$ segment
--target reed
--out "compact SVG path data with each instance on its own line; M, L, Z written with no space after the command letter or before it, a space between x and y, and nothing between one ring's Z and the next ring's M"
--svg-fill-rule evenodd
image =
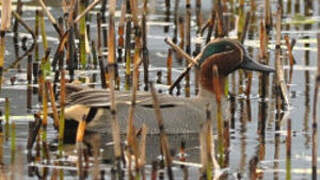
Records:
M317 118L318 93L320 85L320 34L318 34L317 37L318 58L317 67L317 75L315 81L314 97L312 117L313 121L312 119L312 179L317 179L317 160L318 142L318 133L317 129L318 125Z
M287 124L287 129L286 146L286 179L289 180L291 179L291 140L292 142L291 138L292 134L291 127L291 120L289 117Z
M54 28L60 36L62 34L58 26L57 22L53 16L50 12L47 7L43 1L44 0L38 0L38 1L41 6L43 10L47 15L49 19L49 20L52 24ZM43 14L42 17L43 19ZM45 49L47 49L46 47Z
M202 21L204 20L202 20L203 16L202 18L201 8L202 4L201 0L196 0L196 18L197 30L197 34L199 34L201 30L202 25Z
M118 27L118 57L117 62L121 62L123 61L122 52L123 54L124 44L124 31L126 16L126 1L123 1L121 7L121 14Z
M79 121L77 132L76 138L76 142L78 157L77 168L78 166L78 175L79 179L84 179L85 177L84 173L83 160L83 152L84 154L83 145L83 138L85 134L86 122L86 116L84 116L80 122Z
M6 31L10 29L11 15L12 8L11 7L11 0L3 0L2 3L1 21L0 32L0 93L1 91L1 90L3 78L2 78L4 66L5 56L5 47L6 49L5 42L5 35Z
M110 89L111 104L112 126L112 136L114 143L114 154L116 159L117 175L119 179L122 179L122 172L120 163L122 154L121 152L120 135L120 131L119 124L117 120L116 104L114 91L115 69L116 62L115 51L115 34L114 15L116 7L116 1L114 0L110 0L109 3L109 31L108 38L109 36L108 47L108 69L110 73L110 81L109 85Z
M280 7L277 11L277 15L276 30L276 53L275 57L276 57L275 63L276 67L276 72L277 84L281 92L281 96L282 96L284 102L283 103L286 108L289 104L288 93L286 83L284 79L283 65L281 59L280 55L281 55L281 15L281 11Z
M126 25L125 43L125 60L126 64L125 77L125 89L128 90L129 90L130 86L131 70L131 49L130 45L131 41L131 24L132 18L131 16L127 16L126 21L127 22ZM129 12L128 6L127 9Z
M216 33L216 37L223 37L225 36L225 32L223 18L223 11L221 3L221 0L217 0L215 4L215 7L216 11L215 9L217 20L217 24L216 29L217 27ZM241 0L240 1L241 3Z
M169 147L168 140L166 134L162 116L158 99L153 83L150 83L150 87L153 101L153 105L155 112L156 117L159 129L160 134L160 138L161 150L163 153L164 154L167 168L168 179L172 180L174 179L174 177L171 166L172 166L172 158L169 151Z
M39 81L37 80L38 74L38 65L40 60L39 55L39 46L38 42L39 36L40 17L39 10L36 10L35 13L35 25L34 30L35 28L34 33L35 37L34 50L34 55L35 61L33 65L33 72L34 80L34 84Z
M212 8L211 15L211 17L208 22L208 31L206 40L206 44L208 44L211 40L212 35L214 27L216 23L216 12L215 8Z
M105 67L103 59L102 51L102 47L101 32L101 28L102 18L100 13L98 13L97 16L97 44L98 58L100 70L101 86L103 88L107 88L106 79L105 73L106 75Z
M13 26L13 42L16 59L17 58L19 57L19 51L20 47L18 43L19 43L18 30L19 27L18 20L15 18ZM21 1L22 0L18 0L17 3L16 11L21 17L22 13L22 5L23 5Z
M30 110L31 110L32 106L32 55L30 54L28 55L27 72L27 82L28 80L27 85L27 100L26 105L27 103L27 109Z
M165 15L165 22L169 23L170 21L170 17L171 13L170 11L171 5L170 0L165 0L165 8L166 6ZM164 32L167 33L169 32L169 25L165 25L167 26L164 26ZM188 3L188 0L187 1Z
M9 137L9 125L10 109L10 102L8 97L6 97L5 100L5 137L7 141Z
M36 41L35 35L32 29L29 25L25 24L27 23L23 21L19 14L18 14L14 11L12 11L12 15L14 15L17 21L30 33L33 39L33 42L29 49L24 52L23 55L19 56L16 60L5 69L3 71L5 72L12 68L16 67L19 62L32 52ZM1 33L0 35L1 37Z
M56 104L53 88L51 83L48 79L46 82L47 89L49 92L49 96L51 104L51 108L53 113L54 126L57 127L59 127L59 117L57 109Z
M288 84L291 84L293 75L293 66L295 63L295 61L292 51L291 43L289 41L289 37L290 36L286 35L284 37L288 51L289 59L290 68L289 73L289 77ZM289 89L289 86L288 87Z
M86 17L84 16L82 16L79 21L79 34L80 48L79 46L80 52L80 62L83 69L85 69L86 65L87 65L86 48ZM80 0L79 3L78 7L79 9L79 14L83 13L85 11L86 1L84 0Z
M179 37L180 41L179 46L181 49L184 49L185 43L185 20L181 15L179 18L178 25L179 33ZM182 57L180 56L176 56L176 57L180 62L182 59Z
M271 32L272 26L272 14L270 4L270 0L264 0L264 11L265 25L267 34L269 34L270 30ZM281 9L279 9L280 14L281 16Z
M178 12L179 4L180 0L175 0L174 7L174 27L173 38L173 42L176 43L177 43L178 39L178 26L179 22L178 17Z
M190 0L187 0L186 3L186 18L185 23L186 21L186 28L185 26L186 32L186 38L185 36L186 44L186 53L190 55L191 55L191 14L191 4ZM187 72L185 78L185 95L186 97L190 97L190 74L191 73ZM188 64L186 64L186 67L188 67Z
M166 66L167 64L167 85L171 85L172 83L172 59L173 61L172 54L172 50L170 47L168 50L167 62Z
M74 19L73 23L76 24L80 21L81 21L82 18L92 9L102 0L94 0L93 2L84 9L83 9L79 15ZM82 1L81 3L83 3Z
M149 87L148 88L149 76L149 50L147 46L147 24L148 4L148 0L144 0L144 6L142 18L142 55L144 71L144 83L145 85L144 90L147 91L148 91Z
M48 44L46 30L44 16L42 12L39 12L39 14L40 20L39 18L40 24L40 28L42 39L43 47L45 52L48 48Z

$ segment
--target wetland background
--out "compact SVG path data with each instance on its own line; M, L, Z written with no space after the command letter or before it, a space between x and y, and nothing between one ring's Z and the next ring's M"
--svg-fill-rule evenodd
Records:
M219 21L208 21L212 17L219 20L219 15L211 16L214 8L211 1L180 0L177 6L175 0L169 1L161 0L149 0L146 22L146 42L149 53L149 80L156 82L155 87L163 93L168 93L169 86L183 71L187 63L172 52L172 69L168 71L168 59L170 46L163 41L167 37L172 37L188 54L196 55L199 41L199 32L209 22L200 45L203 47L207 39L209 28L213 27L211 38L219 36L227 36L244 40L244 45L255 60L274 66L278 56L283 64L284 76L288 92L289 106L283 109L278 107L275 75L264 76L258 73L236 72L229 77L229 89L231 96L230 120L228 125L230 143L226 149L225 160L215 174L224 179L312 179L312 163L313 133L312 118L315 85L317 72L317 36L320 25L320 1L316 0L301 1L297 0L219 1L221 8L223 31L219 30ZM48 161L42 148L40 136L31 152L26 149L31 127L35 119L34 114L42 110L42 102L38 97L38 87L37 82L30 83L27 75L28 57L24 57L16 67L4 72L0 102L1 112L5 114L5 97L9 100L10 117L7 126L3 115L1 126L0 143L1 177L17 179L50 178L62 178L70 179L84 176L79 173L78 156L75 151L78 147L67 144L63 146L63 157L59 156L55 143L58 135L52 124L53 120L49 117L47 129L47 142L52 149L48 152L51 160ZM105 13L107 18L101 25L101 57L107 62L107 42L104 36L109 29L108 20L109 15L108 8L102 9L104 4L100 3L86 15L87 46L85 54L88 64L75 68L74 79L90 79L90 86L101 87L99 65L93 65L99 51L97 40L97 12ZM189 179L198 179L201 175L199 168L201 164L199 139L198 135L168 136L174 160L181 160L180 146L182 141L186 143L184 153L187 162L193 162L183 168L173 162L173 173L176 179L184 179L186 172ZM33 44L32 36L21 24L17 25L13 15L11 28L5 35L6 44L4 68L8 67ZM37 56L34 48L29 59L34 64L40 64L41 60L46 54L46 46L52 48L48 58L51 62L55 57L57 48L61 41L59 36L45 12L43 18L45 32L39 29L36 44L38 51ZM111 136L96 137L96 135L87 134L83 141L94 142L92 138L98 138L102 147L101 160L97 165L93 159L83 167L89 178L96 178L94 168L99 166L106 179L112 179L113 172ZM35 31L36 17L36 10L43 11L38 1L22 1L22 6L17 6L17 2L13 2L13 11L20 12L16 8L21 7L20 13L23 21ZM146 136L147 163L144 168L147 177L152 176L152 161L159 159L160 153L159 136ZM195 96L197 86L195 73L192 68L188 77L181 81L179 90L174 89L172 94L183 96ZM65 16L60 0L48 0L44 2L55 19ZM120 85L118 89L123 90L129 87L126 80L126 65L123 60L118 65ZM281 25L281 46L276 46L276 29L278 6L282 4ZM115 15L117 49L119 36L118 29L121 19L121 1L117 1ZM145 88L142 64L140 68L140 91ZM80 59L81 40L75 43L76 57ZM137 1L139 5L139 23L143 13L143 1ZM290 45L295 62L290 70ZM132 31L131 46L134 55L134 34ZM197 11L196 5L201 1L201 12ZM79 28L74 38L80 37L81 32ZM50 78L54 82L54 71L51 71ZM285 40L287 34L289 41L289 47ZM319 147L317 143L315 148L319 155ZM191 3L191 11L185 5ZM126 53L123 45L122 56ZM244 27L248 18L248 28ZM280 56L276 55L280 47ZM97 50L95 55L92 46ZM167 172L159 170L159 174ZM316 174L320 173L316 168ZM191 17L187 14L191 12Z

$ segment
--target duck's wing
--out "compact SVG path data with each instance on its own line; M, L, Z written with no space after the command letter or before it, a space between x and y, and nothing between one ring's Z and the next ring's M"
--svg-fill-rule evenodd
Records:
M88 88L71 94L71 95L67 97L67 105L80 104L90 107L108 107L111 105L110 102L110 92L109 90L101 89L92 89ZM153 107L153 103L152 99L151 94L150 92L138 91L137 93L136 100L136 104L139 105L146 107ZM160 105L160 107L168 107L175 106L179 103L173 99L176 97L164 94L159 94L158 97ZM117 92L116 90L115 94L116 98L116 103L126 104L130 105L131 103L131 92L127 91L121 92Z

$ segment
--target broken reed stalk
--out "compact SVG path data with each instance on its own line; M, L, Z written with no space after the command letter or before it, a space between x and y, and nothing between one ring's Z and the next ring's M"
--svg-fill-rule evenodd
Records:
M288 51L289 59L290 68L289 73L289 77L288 84L291 84L293 75L293 66L295 63L294 57L292 51L291 42L290 44L288 35L285 35L284 37ZM288 87L289 89L289 86Z
M280 89L281 95L283 99L284 103L283 101L285 107L288 107L289 103L288 94L286 83L284 78L283 65L281 59L281 10L279 7L277 13L276 33L276 53L275 57L276 57L275 63L276 67L276 72L277 84Z
M2 3L1 21L0 32L0 91L1 93L2 82L2 78L4 66L5 54L5 35L6 31L10 29L11 15L12 8L11 7L11 0L3 0Z
M190 70L193 66L194 64L198 65L198 61L200 58L202 54L200 53L193 59L187 54L178 46L171 41L171 40L166 38L165 41L168 45L169 45L177 52L183 56L186 60L190 61L189 65L188 66L180 75L176 80L169 88L169 93L172 94L173 89L179 84L182 79Z
M105 73L106 75L105 67L103 59L102 50L102 45L101 32L101 28L102 18L100 13L97 13L97 42L98 58L100 70L101 86L103 89L107 88L106 79Z
M218 152L220 156L219 159L219 164L221 165L224 161L223 162L224 154L224 143L223 132L224 132L223 128L223 123L222 104L221 103L222 99L221 88L223 88L224 87L220 87L220 83L221 79L219 77L218 69L216 65L214 65L212 69L213 73L213 86L215 93L216 97L217 109L217 115L216 113L217 119L218 138Z
M148 88L149 82L149 51L147 45L147 18L148 10L147 6L148 4L148 0L144 0L144 8L142 18L142 57L143 61L144 75L144 83L145 85L144 90L147 91L148 91L149 87Z
M33 39L33 42L29 49L25 51L25 53L20 56L10 65L5 69L2 71L7 71L11 68L13 68L23 59L33 51L36 41L36 37L31 27L25 23L19 15L20 14L18 14L14 11L12 11L12 13L18 21L31 35ZM1 61L0 63L0 72L1 70ZM1 30L0 32L0 37L1 35ZM0 51L1 53L1 48ZM1 58L1 54L0 56Z
M39 4L40 4L43 10L47 15L50 21L53 25L53 26L59 35L63 35L62 34L58 26L57 22L53 16L50 12L47 7L43 1L44 0L39 0ZM43 18L43 15L42 16Z
M73 23L76 24L92 9L102 0L95 0L87 7L85 8L87 9L83 9L79 15L74 19Z
M317 127L318 129L317 114L318 96L320 85L320 34L318 34L317 37L318 58L317 67L317 75L315 79L316 83L315 81L314 97L312 117L313 118L312 123L312 179L317 179L317 161L318 155L317 157L318 147L318 132Z
M51 102L51 106L53 114L54 125L55 127L59 127L59 117L56 105L55 97L53 89L52 84L48 79L46 82L46 85L49 92L50 102Z
M150 82L149 86L150 84L151 93L153 101L153 105L155 112L156 117L159 129L160 137L161 150L163 153L164 154L167 167L168 178L171 180L175 179L174 178L173 173L171 168L172 164L172 158L169 151L169 147L168 140L166 134L162 116L158 99L155 88L154 89L153 83Z
M291 131L292 133L291 128L291 120L289 117L287 124L288 122L287 126L287 130L286 145L286 179L289 180L291 179L291 135L292 137Z
M80 46L79 44L80 54L80 63L83 69L85 69L87 63L86 54L86 34L86 17L84 16L82 16L79 21L80 21L79 26L79 40ZM78 6L78 10L80 14L84 12L85 8L85 0L80 0Z
M109 37L108 44L108 68L110 75L110 80L109 84L111 100L111 107L112 123L111 121L112 127L112 136L114 143L114 148L115 162L117 169L117 175L119 179L122 179L121 160L121 154L122 156L121 149L120 129L119 124L117 118L116 106L115 97L114 86L116 61L115 52L115 32L114 15L116 7L116 0L109 0L109 30L108 39Z
M168 49L167 64L167 85L171 85L172 83L172 63L173 59L172 54L172 49L170 48Z

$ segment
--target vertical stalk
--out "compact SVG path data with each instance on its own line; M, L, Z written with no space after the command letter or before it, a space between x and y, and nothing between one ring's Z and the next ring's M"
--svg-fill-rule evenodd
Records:
M82 66L83 70L85 68L87 63L86 56L86 23L86 16L82 16L82 18L80 20L80 25L79 23L80 29L79 35L80 45L80 62ZM85 10L86 2L85 0L80 0L79 3L80 1L78 8L79 6L79 14L80 14Z
M191 55L191 4L190 0L187 0L186 3L186 36L186 53L190 55ZM185 95L186 97L190 97L190 73L188 72L185 77L186 82L185 87ZM186 63L187 68L188 67L188 63Z

